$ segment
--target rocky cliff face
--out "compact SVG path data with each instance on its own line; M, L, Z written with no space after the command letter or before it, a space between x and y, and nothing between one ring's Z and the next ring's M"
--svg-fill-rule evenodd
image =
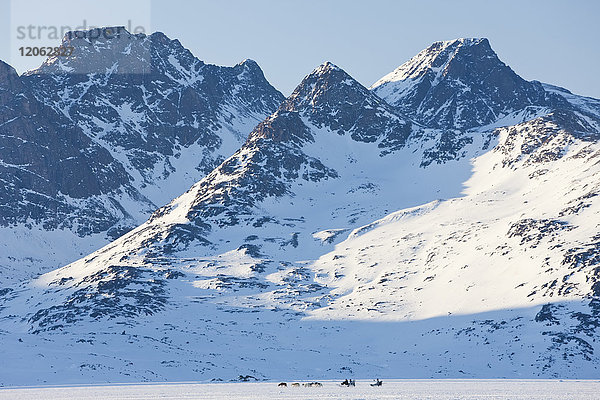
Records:
M108 150L95 143L76 126L36 98L11 67L3 63L0 66L0 105L2 113L0 157L2 176L0 224L7 226L22 224L38 224L49 230L66 227L82 235L109 230L120 221L130 219L129 223L135 222L119 204L118 198L122 196L130 201L136 201L147 210L153 205L131 185L131 178L120 163L113 158Z

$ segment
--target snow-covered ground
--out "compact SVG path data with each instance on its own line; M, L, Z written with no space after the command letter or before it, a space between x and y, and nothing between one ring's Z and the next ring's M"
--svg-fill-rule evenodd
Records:
M341 387L338 382L323 382L323 387L278 387L277 382L263 383L220 383L206 384L192 383L96 386L54 387L0 389L0 399L22 400L31 399L193 399L293 399L370 399L374 400L391 399L423 399L440 400L445 399L460 400L501 399L522 400L547 399L558 400L575 399L580 400L597 399L600 381L514 380L398 380L386 382L380 387L371 387L369 381L358 381L356 387Z

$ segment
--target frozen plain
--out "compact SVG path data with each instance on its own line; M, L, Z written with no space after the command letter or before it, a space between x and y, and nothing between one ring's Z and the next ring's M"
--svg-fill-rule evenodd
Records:
M186 383L89 386L8 388L0 389L0 399L22 400L33 399L125 399L200 399L205 400L228 399L260 400L269 399L308 399L381 400L386 399L405 400L498 400L502 399L521 400L539 400L543 399L562 400L587 400L598 399L600 395L600 381L596 380L392 380L385 381L383 387L371 387L369 380L358 380L356 387L341 387L338 381L324 381L322 387L278 387L276 382L246 383Z

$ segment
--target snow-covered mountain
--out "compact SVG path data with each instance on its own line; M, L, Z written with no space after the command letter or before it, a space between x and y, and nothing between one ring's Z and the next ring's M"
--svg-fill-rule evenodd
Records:
M239 148L252 128L278 107L284 97L267 82L255 61L247 60L233 67L221 67L204 63L196 58L176 40L171 40L161 33L132 35L123 28L105 28L119 33L109 35L100 30L68 32L62 43L75 49L70 57L50 57L42 66L19 77L6 63L1 65L2 114L1 139L7 144L0 149L3 186L0 201L0 267L0 282L60 266L96 249L147 219L151 212L185 191ZM19 244L27 237L31 238L35 246Z
M389 104L331 63L324 63L307 76L277 110L252 130L242 147L182 195L157 210L148 221L103 248L71 264L0 292L0 347L12 370L2 372L6 383L232 379L248 375L261 379L283 379L355 377L598 377L598 254L600 146L600 102L550 85L525 82L505 66L501 73L512 78L481 86L479 77L459 80L478 97L463 97L464 87L441 83L459 109L472 110L469 129L463 117L434 123L399 103ZM486 60L498 61L486 41L462 39L433 47L470 44L472 54L488 54L481 62L456 49L448 70L465 70ZM479 113L479 99L494 99L497 93L508 93L492 116ZM424 71L435 71L441 59L433 56L418 65ZM523 102L515 102L514 82L523 90ZM424 110L429 99L425 97L414 110Z

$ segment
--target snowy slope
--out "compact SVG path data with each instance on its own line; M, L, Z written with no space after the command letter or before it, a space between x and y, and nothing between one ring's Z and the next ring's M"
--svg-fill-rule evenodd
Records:
M595 256L600 226L600 207L592 200L598 193L600 147L597 142L600 131L595 130L592 137L581 137L564 126L563 114L553 114L497 131L499 143L493 151L475 159L473 175L467 180L463 197L398 211L380 220L356 230L331 253L323 256L315 266L328 276L321 283L335 286L340 298L330 307L317 311L316 316L337 315L346 304L350 304L349 317L364 319L375 318L408 320L430 318L452 314L473 314L503 309L521 308L550 303L591 299L597 294ZM364 263L377 264L376 268L364 269ZM411 290L399 290L399 284Z
M592 110L594 101L555 89L549 97L561 96L554 104L526 104L484 125L469 129L427 127L411 120L332 64L326 62L306 77L280 108L256 127L240 149L182 195L155 212L147 222L94 253L39 278L3 289L0 299L0 347L12 370L3 375L7 384L183 380L235 380L248 374L260 379L316 379L346 377L469 378L598 377L597 327L600 323L597 285L599 209L597 204L600 145L600 118Z

